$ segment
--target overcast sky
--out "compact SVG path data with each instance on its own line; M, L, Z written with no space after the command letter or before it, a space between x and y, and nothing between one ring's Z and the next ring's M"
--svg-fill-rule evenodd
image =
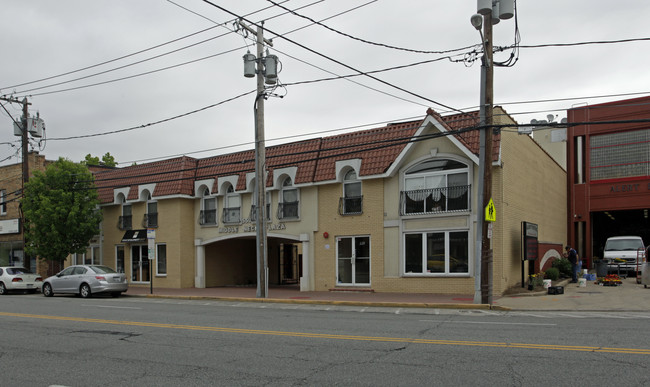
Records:
M254 130L254 93L227 101L255 89L256 81L243 76L243 54L255 51L254 42L233 31L233 15L201 0L29 0L15 1L3 0L0 14L2 58L0 62L0 96L29 99L31 115L39 111L46 124L47 141L32 142L49 160L65 157L78 162L88 153L98 157L109 151L122 166L184 154L199 158L253 148ZM334 130L424 117L428 106L441 113L478 109L480 61L475 60L480 37L469 21L476 10L476 0L321 0L277 0L282 6L366 42L341 35L262 0L212 2L255 23L265 19L265 37L274 39L270 52L281 60L280 88L265 103L265 133L268 145L331 134ZM512 67L495 68L494 99L521 124L553 114L563 119L569 107L650 95L650 40L623 43L521 48ZM517 2L517 20L521 46L624 40L650 37L650 2L637 0L604 1L600 0L521 0ZM20 162L19 137L15 137L10 116L0 108L0 159L6 159L2 164ZM515 41L515 18L494 25L494 46L512 46ZM364 76L291 85L297 83L391 68L397 66L408 67L372 74L381 81ZM15 119L21 115L21 105L1 102ZM380 45L425 51L452 51L446 54L410 52ZM495 55L495 60L505 62L512 53L510 49ZM147 125L202 109L207 109L154 125Z

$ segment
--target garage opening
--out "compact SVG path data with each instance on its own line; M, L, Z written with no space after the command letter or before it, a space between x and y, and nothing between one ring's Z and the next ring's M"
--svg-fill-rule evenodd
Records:
M592 246L593 256L602 258L606 239L613 236L624 236L629 235L642 237L645 245L650 244L650 216L648 208L639 210L608 211L592 213Z

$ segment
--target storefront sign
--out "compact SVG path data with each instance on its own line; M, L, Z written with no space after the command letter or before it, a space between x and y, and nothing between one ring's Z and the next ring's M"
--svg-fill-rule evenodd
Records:
M234 226L230 227L223 227L219 228L219 233L226 233L231 234L240 232L240 227ZM286 227L284 223L278 223L276 224L267 224L267 230L269 231L286 230ZM242 226L242 232L256 232L256 225L248 224Z
M536 260L538 256L538 225L533 223L527 222L522 222L523 251L523 260Z
M20 231L20 219L11 219L7 220L4 220L0 221L0 234L10 234L19 233Z

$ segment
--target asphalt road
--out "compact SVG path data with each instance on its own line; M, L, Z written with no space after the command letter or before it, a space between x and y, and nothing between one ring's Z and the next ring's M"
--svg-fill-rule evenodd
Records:
M1 344L0 349L0 384L10 386L107 386L310 386L351 385L355 386L474 385L601 385L613 383L633 386L650 384L650 313L562 312L507 312L468 310L432 310L247 303L136 298L101 298L83 299L70 296L11 295L0 297Z

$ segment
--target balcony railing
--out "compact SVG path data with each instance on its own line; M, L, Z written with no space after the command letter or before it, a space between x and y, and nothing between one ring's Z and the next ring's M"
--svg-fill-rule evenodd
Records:
M199 224L204 225L215 225L217 222L217 213L216 209L211 209L213 210L204 210L200 211Z
M250 212L250 216L249 216L251 221L256 221L257 219L257 206L252 204ZM266 203L266 211L265 213L267 221L270 221L271 217L270 210L271 210L270 203Z
M225 208L223 209L222 218L223 223L240 223L241 219L241 208L239 207L233 207L231 208Z
M158 213L149 213L144 215L142 225L146 228L154 228L158 227Z
M339 215L357 215L363 213L363 196L359 196L355 197L341 197L339 201Z
M121 230L130 230L132 227L132 217L133 216L130 215L126 216L120 216L118 222L118 228Z
M463 186L456 186L430 189L407 191L401 191L400 196L400 215L416 215L442 213L470 211L470 202L471 185L465 185Z
M278 219L299 219L298 207L299 209L299 202L297 201L295 202L290 202L278 203L278 208L277 215Z

